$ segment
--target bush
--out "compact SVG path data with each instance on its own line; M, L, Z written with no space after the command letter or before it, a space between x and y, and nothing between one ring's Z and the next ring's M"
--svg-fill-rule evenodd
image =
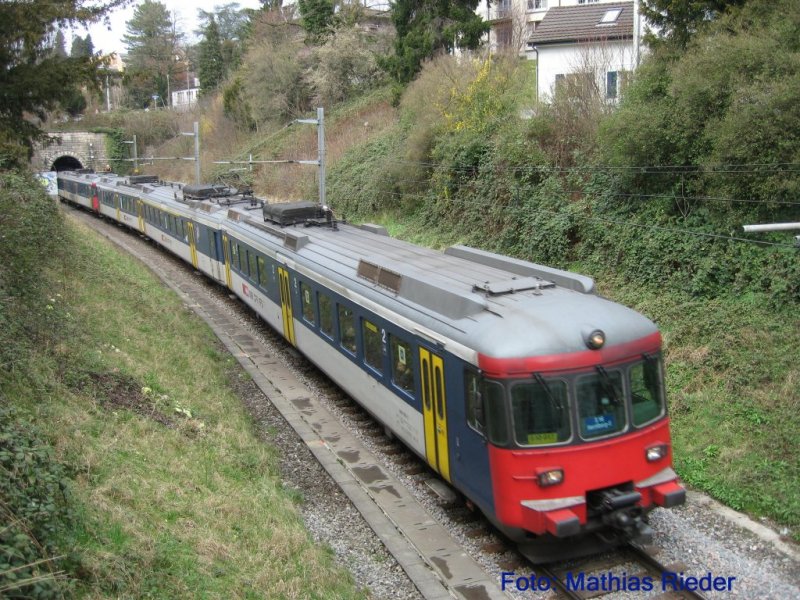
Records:
M313 48L305 76L306 80L313 91L314 101L318 106L330 106L366 92L382 84L386 76L377 64L376 54L386 51L389 41L386 35L374 35L366 33L357 27L337 29L321 46Z
M0 237L0 252L4 258L0 263L0 369L9 372L24 364L29 353L33 348L51 345L62 334L65 321L61 312L63 304L49 279L43 275L45 268L57 265L66 238L63 223L56 204L46 195L42 186L28 175L7 171L0 173L0 211L3 233Z
M66 470L54 457L52 451L35 428L11 408L0 405L0 511L4 525L0 530L0 593L7 598L54 598L60 596L64 584L57 574L59 559L54 558L61 549L60 537L63 531L73 518L67 493Z

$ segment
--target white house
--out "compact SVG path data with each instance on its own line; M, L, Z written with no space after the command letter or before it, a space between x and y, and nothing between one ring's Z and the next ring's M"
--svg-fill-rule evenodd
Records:
M171 91L171 106L173 109L178 111L187 110L194 107L197 103L198 95L200 88L199 87L189 88L190 89Z
M628 73L634 70L638 61L638 32L634 30L634 24L638 22L638 15L633 2L616 2L612 3L598 3L587 6L558 7L549 9L528 40L526 50L528 57L537 61L537 94L540 99L551 98L557 85L581 78L585 81L593 83L609 101L616 101L620 92L620 87Z
M618 2L621 0L492 0L492 3L484 2L476 9L477 13L490 23L489 46L492 51L501 51L511 49L525 57L526 41L537 29L550 9L577 6L587 7L592 5Z

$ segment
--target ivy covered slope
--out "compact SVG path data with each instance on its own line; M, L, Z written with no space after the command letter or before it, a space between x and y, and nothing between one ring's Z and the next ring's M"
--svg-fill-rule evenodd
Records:
M610 105L591 87L564 87L549 104L532 105L530 92L532 72L517 60L484 62L455 61L445 57L429 62L402 95L397 124L353 147L330 169L328 199L339 213L354 219L382 219L397 234L433 246L465 243L556 266L576 269L596 276L602 292L639 309L657 321L665 333L677 466L683 479L734 507L769 517L797 532L800 525L800 464L794 458L800 446L797 349L800 345L800 256L789 233L745 235L742 224L798 220L800 200L800 4L754 0L711 23L682 50L665 44L651 53L628 86L619 105Z

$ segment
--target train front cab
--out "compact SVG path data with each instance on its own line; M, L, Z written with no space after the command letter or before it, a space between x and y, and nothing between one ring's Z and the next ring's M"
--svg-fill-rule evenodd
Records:
M539 536L566 541L579 534L597 533L609 544L631 539L646 544L652 535L645 515L656 506L671 507L684 503L686 494L670 464L672 459L660 350L660 335L656 333L641 340L624 345L562 356L509 360L480 357L479 362L484 373L481 396L489 456L496 523L515 540L523 543Z

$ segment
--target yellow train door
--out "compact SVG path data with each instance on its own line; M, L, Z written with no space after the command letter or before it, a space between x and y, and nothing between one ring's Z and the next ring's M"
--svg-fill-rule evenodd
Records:
M194 223L188 220L186 223L188 242L189 242L190 250L191 261L194 268L198 268L198 256L196 246L196 240L195 236Z
M446 393L444 380L443 359L438 355L421 346L419 350L420 362L423 415L424 419L426 458L429 464L448 481L450 481L447 428Z
M226 234L223 234L222 239L223 252L224 256L225 268L225 274L226 284L229 289L233 290L231 273L230 262L230 247L228 237Z
M280 266L278 270L279 278L280 295L281 301L283 322L284 336L292 345L296 345L294 333L292 308L291 299L291 293L289 273Z
M144 204L141 199L137 199L137 209L138 225L140 232L145 233L144 216L143 217L144 210Z

